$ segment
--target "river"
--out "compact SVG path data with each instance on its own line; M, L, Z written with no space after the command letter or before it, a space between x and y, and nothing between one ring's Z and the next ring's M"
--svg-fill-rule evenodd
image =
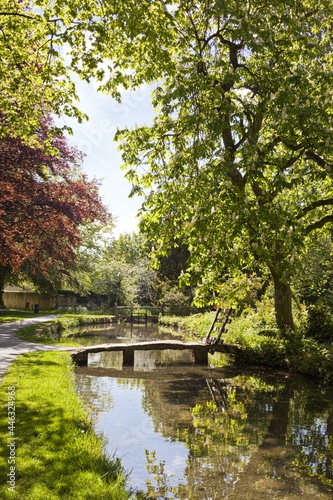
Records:
M182 351L146 352L135 352L135 367L122 369L122 353L100 353L89 356L88 367L75 369L77 390L93 411L96 431L103 434L107 440L106 449L109 454L121 458L125 470L130 471L129 484L134 488L146 492L149 498L182 500L297 499L333 499L333 387L320 385L317 381L284 372L230 367L200 367L192 364L190 353ZM111 325L109 329L76 336L76 340L85 345L107 342L134 342L160 338L173 338L165 329L159 332L157 325Z

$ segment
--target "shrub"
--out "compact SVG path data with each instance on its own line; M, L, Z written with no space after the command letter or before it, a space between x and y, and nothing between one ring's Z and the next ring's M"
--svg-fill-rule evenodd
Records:
M161 303L166 314L184 316L190 314L191 308L191 299L176 287L174 287L166 292L161 302Z
M286 360L286 350L282 342L263 336L262 341L258 341L253 345L247 347L237 355L237 361L244 364L263 365L278 368L287 368L288 364Z
M319 301L314 305L309 307L308 311L308 315L307 319L303 321L301 329L303 334L307 337L317 340L319 342L333 342L333 319L332 308L328 304L323 301Z

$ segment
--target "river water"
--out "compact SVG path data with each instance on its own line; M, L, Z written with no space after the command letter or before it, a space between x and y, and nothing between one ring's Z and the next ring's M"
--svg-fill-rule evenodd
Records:
M129 482L132 487L147 493L147 498L183 500L188 499L195 500L326 499L333 499L333 387L320 385L317 381L284 372L215 366L201 367L193 365L190 353L180 351L148 352L140 351L135 353L135 367L122 369L122 353L100 353L89 356L88 367L76 369L77 391L92 409L97 432L102 433L107 439L106 451L121 458L125 470L131 471ZM112 325L108 330L82 335L74 339L85 345L109 342L134 342L157 338L173 338L164 330L159 333L157 325Z

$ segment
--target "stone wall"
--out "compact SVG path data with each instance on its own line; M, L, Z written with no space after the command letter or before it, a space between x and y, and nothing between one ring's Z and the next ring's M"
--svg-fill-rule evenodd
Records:
M34 292L29 292L6 291L4 294L4 301L5 305L9 308L18 309L25 309L34 310L34 306L38 303L40 311L54 309L58 306L73 306L77 305L77 301L75 295L61 296L56 297L49 294L38 293Z

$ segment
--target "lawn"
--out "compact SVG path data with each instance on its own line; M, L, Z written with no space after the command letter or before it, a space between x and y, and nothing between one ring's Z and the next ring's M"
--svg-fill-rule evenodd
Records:
M57 314L56 310L52 310L44 311L37 313L32 312L34 311L14 310L8 309L6 314L4 314L0 315L0 324L5 323L17 321L24 319L36 318L39 317L51 314Z
M6 500L14 499L21 500L112 499L117 500L136 498L126 486L125 474L119 460L105 455L103 439L95 434L89 414L74 389L74 371L70 355L64 352L48 352L44 353L31 353L19 356L10 368L0 387L0 452L0 498Z
M58 313L54 310L45 311L38 313L34 313L29 311L15 310L9 310L6 316L0 316L0 323L19 321L19 320L43 317L50 315L57 315L62 317L55 319L51 319L47 322L43 323L30 325L20 329L14 334L19 338L26 341L45 344L53 344L67 346L77 346L64 332L70 328L75 326L103 322L107 318L110 322L113 315L103 314L99 312L79 313ZM52 333L52 327L48 328L49 331L44 331L43 333L37 334L38 330L47 328L47 325L53 325L53 327L59 334L56 339Z

